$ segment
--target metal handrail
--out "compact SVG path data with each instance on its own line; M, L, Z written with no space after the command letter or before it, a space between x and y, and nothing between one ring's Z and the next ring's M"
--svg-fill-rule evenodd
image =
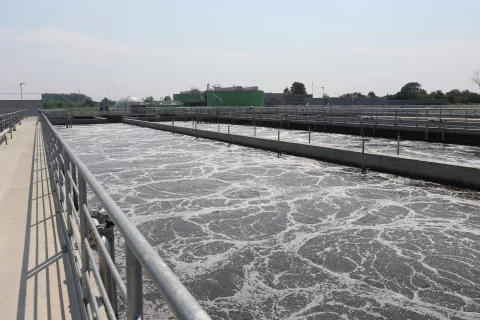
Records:
M97 305L93 300L91 290L90 271L92 266L94 278L99 286L102 298L109 301L105 304L108 318L114 319L111 297L105 296L106 290L103 283L98 283L99 270L91 259L92 255L87 246L89 228L91 227L90 214L87 207L86 186L88 184L125 240L126 260L126 302L128 319L141 319L143 312L143 290L142 267L144 268L177 318L202 320L210 318L191 294L120 208L95 178L85 165L57 132L42 111L40 116L47 157L62 211L65 204L67 219L66 229L68 236L67 244L71 255L75 254L74 241L81 250L81 260L82 266L80 275L75 271L85 302L86 318L95 313L97 318L101 318ZM77 209L80 217L79 231L72 230L75 220L71 217ZM110 259L107 264L107 268L114 265ZM98 246L106 246L101 242L97 242ZM104 247L100 251L104 253L108 250ZM77 231L81 235L78 240ZM94 232L96 237L100 236Z
M17 124L21 124L21 120L25 118L26 116L26 110L21 110L17 111L8 113L0 114L0 144L3 140L7 143L7 134L10 133L12 139L12 131L16 131L15 127Z

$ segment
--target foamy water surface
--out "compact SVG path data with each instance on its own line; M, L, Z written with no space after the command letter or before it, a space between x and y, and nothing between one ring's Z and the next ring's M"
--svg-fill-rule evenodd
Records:
M374 172L363 175L357 169L290 156L277 157L274 153L122 124L102 124L60 129L61 134L179 277L213 319L480 319L480 195L476 192ZM147 318L169 316L169 311L147 280ZM355 137L346 137L353 146L358 144Z

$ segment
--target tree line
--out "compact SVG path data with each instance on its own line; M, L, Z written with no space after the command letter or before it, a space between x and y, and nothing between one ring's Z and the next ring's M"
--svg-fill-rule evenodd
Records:
M480 104L480 94L469 90L464 90L454 89L444 93L442 90L438 90L427 92L419 82L410 82L401 87L401 89L396 93L392 94L388 94L385 96L389 100L412 100L435 99L446 99L449 104ZM282 92L286 94L307 94L306 86L303 83L296 81L290 87L286 87ZM370 91L366 95L360 92L345 93L339 96L343 98L350 98L354 97L363 98L368 97L373 98L377 97L374 91ZM480 87L480 71L475 71L472 80L475 83Z
M72 93L68 94L60 93L43 93L41 96L42 105L47 109L52 108L63 108L86 107L92 107L96 105L92 98L84 94L78 93Z
M409 82L402 87L397 93L391 94L384 96L390 100L412 100L435 99L446 99L449 104L466 104L473 103L475 104L480 103L480 94L467 90L460 91L459 89L454 89L444 93L442 90L437 90L429 92L422 88L421 84L417 82ZM365 95L359 92L349 93L341 95L340 97L377 97L373 91Z

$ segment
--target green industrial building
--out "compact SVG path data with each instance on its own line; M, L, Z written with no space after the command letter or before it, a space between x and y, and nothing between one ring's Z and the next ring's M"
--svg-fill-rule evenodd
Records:
M189 93L187 92L173 95L173 100L181 103L186 106L264 106L264 92L255 87L244 88L240 86L226 88L216 87L212 90L208 90L200 93Z

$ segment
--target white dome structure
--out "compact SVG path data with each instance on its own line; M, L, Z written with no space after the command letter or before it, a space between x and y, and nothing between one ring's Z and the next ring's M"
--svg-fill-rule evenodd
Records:
M145 107L149 105L141 99L137 97L130 95L129 96L119 99L115 104L113 108L113 110L130 110L132 106L133 107Z

